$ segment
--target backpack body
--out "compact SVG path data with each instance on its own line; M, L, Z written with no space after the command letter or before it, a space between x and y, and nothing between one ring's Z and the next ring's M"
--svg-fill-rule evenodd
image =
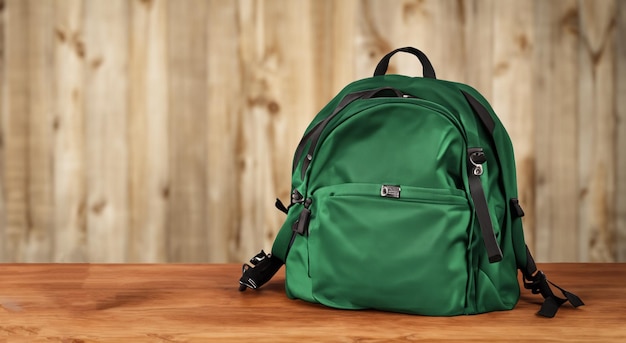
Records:
M408 47L392 51L379 62L373 77L356 81L347 86L318 113L304 133L293 158L291 202L287 208L278 198L276 206L288 215L274 242L271 255L262 251L250 260L252 265L244 264L239 290L257 289L269 280L284 263L286 270L285 290L289 297L341 309L372 309L425 315L450 316L513 309L520 297L518 270L522 271L525 288L541 294L545 300L539 314L553 318L561 304L569 300L575 308L583 304L579 298L557 286L566 298L554 296L544 274L538 270L525 243L521 219L523 212L518 202L514 156L510 137L485 98L468 85L436 79L432 65L421 51ZM385 75L390 57L399 51L414 54L422 62L424 77Z
M461 90L482 99L476 91L465 85L428 78L384 75L358 81L349 85L318 114L307 130L308 134L334 113L342 99L351 94L372 90L383 89L376 96L351 102L326 123L314 148L304 139L300 151L312 150L312 154L296 154L291 187L297 200L290 208L282 230L295 232L286 260L286 289L288 296L343 309L371 308L429 315L450 315L469 314L514 308L519 296L517 274L518 260L526 257L520 218L512 218L508 199L516 198L514 157L507 133L494 114L493 140L477 119ZM481 178L495 235L504 255L499 263L490 263L484 247L469 188L469 148L482 148L486 157ZM500 168L507 168L513 177L506 181ZM505 152L504 156L495 155L493 144L500 144L497 150ZM305 231L296 234L294 226L307 226Z

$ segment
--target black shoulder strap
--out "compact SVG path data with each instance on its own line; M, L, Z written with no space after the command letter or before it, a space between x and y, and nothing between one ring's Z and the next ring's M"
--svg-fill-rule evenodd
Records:
M533 294L541 294L545 300L538 313L539 315L550 318L554 317L562 304L569 301L575 308L584 305L583 301L576 295L567 291L555 284L549 281L543 272L537 269L535 262L527 246L526 247L527 262L525 267L521 269L523 274L524 282L524 287L531 290ZM560 290L565 298L561 298L555 295L550 287L550 284Z

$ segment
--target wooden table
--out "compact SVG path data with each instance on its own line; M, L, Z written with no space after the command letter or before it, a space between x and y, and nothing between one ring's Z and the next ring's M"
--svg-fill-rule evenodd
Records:
M284 292L284 275L282 271L260 291L238 292L239 265L206 265L146 264L142 265L88 264L0 264L0 342L227 342L326 342L447 341L466 342L470 341L493 342L501 341L600 342L626 342L626 264L539 264L540 268L559 285L579 295L588 304L577 309L565 304L553 320L535 316L542 298L524 290L516 310L459 317L429 317L371 311L344 311L288 299Z

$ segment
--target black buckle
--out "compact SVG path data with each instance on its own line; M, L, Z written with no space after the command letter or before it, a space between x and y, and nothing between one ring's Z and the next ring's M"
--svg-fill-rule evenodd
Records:
M254 270L256 266L261 264L269 259L270 255L261 250L262 251L250 259L250 264L244 263L242 266L242 276L239 281L240 285L239 287L239 291L245 291L247 288L256 289L260 286L255 280Z
M249 262L253 265L243 264L242 269L242 275L239 281L239 290L244 291L248 288L257 289L269 281L280 268L284 264L280 259L275 257L270 254L266 254L262 249L261 252L254 256Z

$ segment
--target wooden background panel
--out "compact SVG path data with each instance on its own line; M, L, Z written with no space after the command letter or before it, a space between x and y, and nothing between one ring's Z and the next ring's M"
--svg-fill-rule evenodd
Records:
M127 130L128 58L128 19L129 9L127 0L113 1L85 1L85 20L84 25L85 47L84 57L85 83L85 103L86 163L88 196L87 201L87 234L89 238L87 245L90 259L106 262L123 262L127 260L128 204L128 134Z
M83 6L83 0L56 0L53 27L48 27L48 34L54 37L53 79L52 86L55 96L55 101L52 111L54 116L52 124L54 135L52 158L53 162L52 170L53 192L52 218L54 222L54 234L52 242L53 252L52 260L60 262L86 262L90 260L87 245L88 240L86 215L87 207L87 198L84 99L85 95L83 64L84 66ZM19 260L19 256L5 255L5 259Z
M208 99L209 113L215 114L208 117L207 127L208 151L208 163L211 167L207 169L206 176L211 182L208 192L207 226L215 229L209 231L209 241L228 243L213 245L208 253L211 261L221 261L236 260L239 239L236 234L240 226L241 213L237 210L240 204L239 180L240 160L239 151L241 135L240 124L244 106L241 89L243 81L241 75L241 60L239 52L240 36L238 21L238 8L229 2L214 0L209 3L209 11L208 26L215 25L220 26L220 30L208 30ZM225 36L232 37L232 39L221 39ZM230 133L224 136L224 132ZM256 248L260 249L260 243Z
M5 163L4 134L6 130L4 122L4 109L5 99L4 92L7 81L5 78L6 73L5 66L5 52L6 46L4 30L5 32L5 0L0 0L0 223L2 230L0 230L0 248L1 246L0 258L4 257L6 236L5 237L6 217L6 205L4 199L4 177Z
M626 60L626 1L618 1L617 31L615 36L616 48L616 100L617 127L616 138L616 182L617 184L615 189L616 233L615 241L618 261L626 261L626 95L626 63L622 62Z
M28 218L28 191L27 187L28 177L28 124L29 114L28 93L28 60L24 58L28 53L28 31L29 24L27 3L19 1L8 1L4 8L10 8L10 13L3 9L4 45L2 49L4 65L2 78L3 82L2 89L2 158L3 162L2 185L4 204L4 215L2 219L4 235L3 240L3 250L9 256L24 256L24 247L30 226Z
M289 199L291 158L302 133L318 110L349 82L370 75L381 56L396 47L409 45L421 48L430 56L439 78L468 83L483 93L499 114L514 143L527 241L540 261L623 261L626 255L625 126L625 59L624 1L508 1L476 0L454 1L308 0L171 1L163 0L106 1L56 0L51 2L0 0L0 261L109 262L240 262L261 248L268 249L285 216L273 208L273 198ZM388 71L419 76L422 70L414 57L398 55L393 59Z
M194 259L204 261L208 259L208 232L205 211L207 189L209 185L206 178L207 162L206 126L207 116L207 2L202 0L179 2L167 1L167 50L169 75L168 82L168 133L169 137L168 155L170 168L169 173L170 186L166 220L167 230L167 257L175 261L189 261Z
M578 1L572 0L552 3L536 1L534 10L536 26L536 34L533 64L535 70L533 74L534 82L533 104L535 123L534 141L536 146L534 167L535 211L535 236L534 245L537 255L550 260L566 260L577 259L578 235L572 233L577 231L579 207L578 170L578 119L577 86L579 77L578 68ZM555 250L556 245L562 248Z
M52 214L52 193L53 187L51 170L53 161L50 157L52 152L53 126L52 128L54 99L52 84L53 76L54 36L48 34L50 28L54 19L54 9L52 1L39 4L27 3L28 27L26 41L28 48L26 59L28 66L28 75L26 79L28 90L27 139L27 175L26 189L28 202L26 235L23 239L24 253L24 261L30 262L49 261L52 256L52 247L49 243L54 236L54 224Z
M169 194L169 175L168 94L167 23L167 2L162 0L151 2L134 1L130 3L129 46L128 141L129 174L128 197L128 260L135 262L167 262L166 243L167 234L166 217Z
M579 182L582 202L578 234L580 242L578 246L579 254L595 261L612 261L615 255L615 194L616 126L615 57L615 27L617 10L615 1L611 0L594 1L584 0L580 2L580 30L579 61L579 120L582 125L579 128L579 163L580 177Z

